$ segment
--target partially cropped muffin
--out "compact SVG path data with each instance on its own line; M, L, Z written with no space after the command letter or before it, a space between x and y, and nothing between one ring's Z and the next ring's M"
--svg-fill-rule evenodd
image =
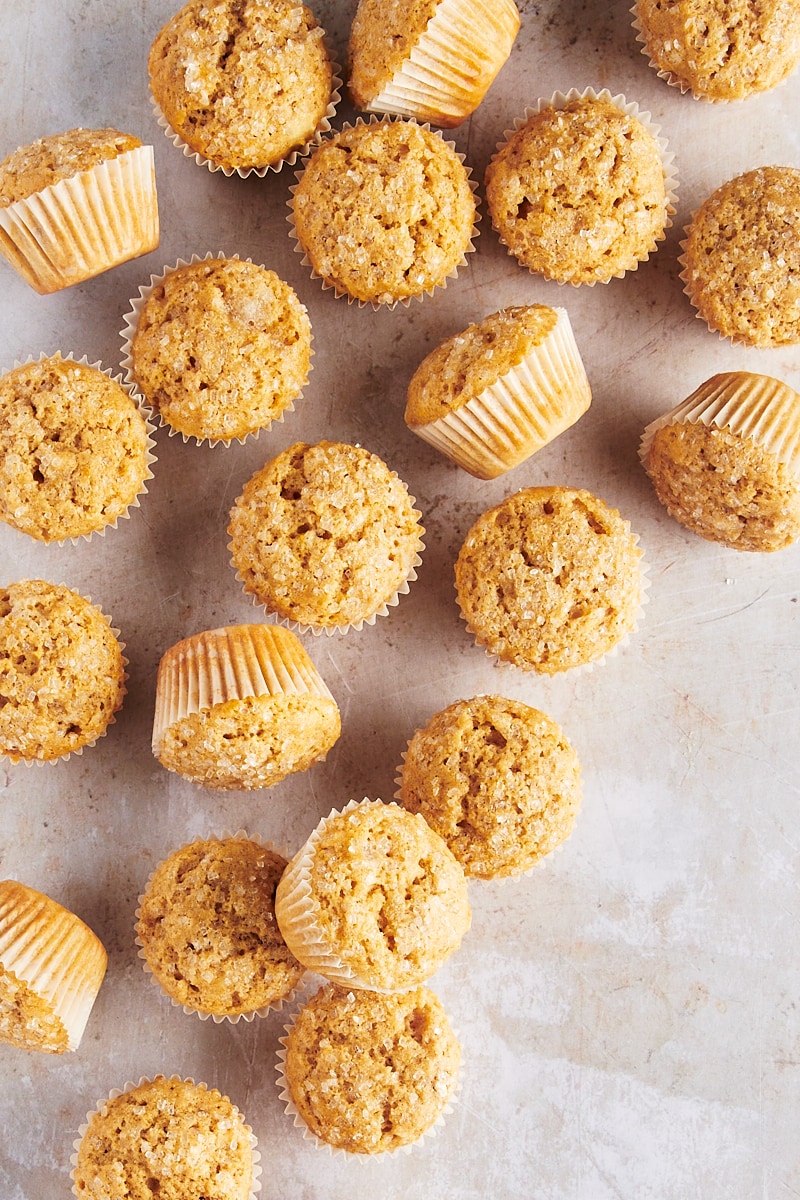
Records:
M454 569L460 612L476 641L501 662L550 675L602 659L635 629L644 596L641 550L628 522L616 510L586 490L557 486L522 488L482 514L468 531Z
M107 953L99 938L80 918L48 896L14 880L5 880L0 883L0 1040L22 1049L61 1054L78 1048L106 971Z
M138 501L152 475L150 424L127 390L98 367L56 355L18 366L0 378L0 520L44 543L86 537L114 526Z
M151 46L148 62L152 95L169 127L181 142L211 165L229 172L276 167L306 148L318 130L328 128L327 118L332 102L334 74L322 31L310 9L296 0L273 0L268 5L258 0L189 0L158 33Z
M295 1111L309 1133L330 1148L362 1155L377 1155L413 1145L442 1118L457 1088L462 1051L440 1000L425 987L400 995L383 995L327 985L305 1002L282 1039L281 1074L290 1113Z
M10 153L0 164L0 250L25 281L39 293L51 293L95 276L123 262L155 249L159 241L159 222L152 146L144 146L138 137L111 128L91 129L78 128L39 139Z
M423 545L420 517L404 483L378 456L359 446L323 441L316 444L295 443L253 475L232 510L229 528L233 563L245 588L266 610L301 627L326 632L356 628L386 612L413 579Z
M456 702L435 715L411 737L400 771L398 798L408 811L419 813L443 837L468 876L489 879L523 874L539 863L570 836L581 802L580 769L576 753L557 723L544 713L520 701L491 695Z
M138 903L136 931L141 956L157 983L175 1003L202 1016L234 1020L243 1015L249 1017L280 1005L293 993L305 970L290 953L277 925L274 908L275 889L287 863L279 853L253 839L239 834L227 837L199 839L173 852L155 868Z
M492 314L445 340L422 361L409 382L404 416L410 430L481 480L493 478L520 464L578 420L591 404L591 390L566 311L539 304L511 307Z
M457 152L439 135L411 120L358 121L323 139L309 157L293 191L291 205L296 239L314 273L339 295L378 307L420 298L455 274L471 249L477 210L468 174Z
M669 225L673 206L673 179L667 171L666 145L636 106L605 91L597 94L590 89L581 94L573 91L534 110L500 146L485 171L487 205L500 240L523 266L547 279L576 285L606 282L637 268L657 247Z
M678 522L704 538L742 551L769 552L785 548L800 538L800 394L775 378L748 372L728 372L713 376L698 387L686 400L648 425L643 434L639 453L660 501Z
M356 105L366 111L399 114L446 127L457 126L478 107L511 51L521 21L514 0L400 0L388 5L380 0L360 0L351 27L348 51L350 66L349 90Z
M125 662L121 646L106 616L91 602L67 587L40 580L23 580L0 588L0 752L13 762L53 761L92 745L108 728L125 695Z
M128 376L165 424L174 432L203 441L242 440L265 429L289 410L307 383L311 358L311 327L308 314L293 289L272 271L244 259L209 257L170 269L146 291L129 316L129 337L126 341Z

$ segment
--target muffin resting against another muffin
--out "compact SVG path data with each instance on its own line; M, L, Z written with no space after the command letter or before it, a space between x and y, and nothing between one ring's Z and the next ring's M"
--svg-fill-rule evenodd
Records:
M469 877L492 878L518 875L531 869L565 841L572 831L581 800L580 769L576 754L556 721L521 701L488 695L457 702L435 714L410 740L400 771L398 798L408 811L420 813L443 838Z
M750 551L775 551L789 546L800 537L800 394L775 378L748 372L731 372L715 375L701 385L685 401L646 426L639 453L660 501L677 521L701 536L735 549Z
M273 0L268 4L255 0L189 0L155 36L148 59L151 93L170 128L193 151L226 172L275 167L307 146L319 128L327 128L327 115L332 100L333 71L322 31L309 8L295 0Z
M105 615L92 603L67 587L40 580L23 580L0 588L0 753L14 762L53 761L93 744L108 728L125 695L125 662L121 647Z
M295 989L305 970L288 950L275 920L274 892L287 861L275 851L239 834L229 837L197 840L173 852L155 868L139 901L136 930L141 956L155 979L171 999L187 1009L217 1019L249 1016L282 1003Z
M283 1096L312 1135L331 1148L362 1155L381 1154L414 1144L441 1119L457 1087L462 1051L441 1003L434 993L425 987L399 995L382 995L371 992L353 992L331 984L322 988L302 1006L281 1042L286 1048L280 1055Z
M404 483L379 457L359 446L323 441L316 444L295 443L253 475L232 510L229 528L233 564L247 591L270 612L312 630L342 631L374 620L407 589L423 547L420 517Z
M477 642L498 659L526 670L553 674L601 659L634 629L643 600L642 555L628 522L613 508L586 490L554 486L525 488L483 513L469 530L455 565L457 597L462 616Z
M441 136L412 121L387 120L355 123L322 140L306 162L291 201L296 238L314 272L340 296L377 306L420 298L436 286L445 286L471 249L477 209L467 173L458 154Z
M308 314L291 287L270 270L246 260L210 257L171 269L148 290L129 317L128 376L169 429L188 437L218 441L240 440L267 428L289 410L307 383L311 357L311 327Z

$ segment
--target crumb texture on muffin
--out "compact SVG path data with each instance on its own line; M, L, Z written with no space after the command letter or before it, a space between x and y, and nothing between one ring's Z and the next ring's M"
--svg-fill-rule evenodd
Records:
M275 889L287 862L279 853L250 839L239 837L198 840L174 852L157 866L140 900L136 930L144 958L157 982L174 1001L196 1011L223 1016L253 1013L290 995L305 971L290 953L276 923L274 908Z
M42 542L60 541L98 532L125 515L151 476L147 421L125 389L99 368L54 356L16 367L0 379L0 519Z
M28 198L64 178L70 178L103 162L117 157L143 145L138 137L109 128L95 129L75 128L62 133L44 137L9 154L0 164L0 208Z
M420 813L445 841L469 877L492 878L524 873L566 840L573 828L581 800L580 771L577 755L558 724L546 714L518 700L489 695L454 703L435 715L411 739L401 768L399 798L408 811Z
M283 1070L289 1097L312 1133L329 1146L357 1154L379 1154L413 1144L441 1118L456 1090L462 1051L441 1002L427 987L399 995L381 995L370 992L355 992L331 985L322 988L302 1007L284 1040L286 1048Z
M395 0L390 5L377 0L359 0L352 24L348 49L350 65L349 87L355 103L365 109L403 65L440 5L441 0Z

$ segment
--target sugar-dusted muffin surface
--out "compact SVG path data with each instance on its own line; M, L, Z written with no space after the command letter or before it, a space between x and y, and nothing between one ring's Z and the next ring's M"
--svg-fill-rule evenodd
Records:
M289 1097L313 1134L332 1147L358 1154L377 1154L413 1144L438 1121L456 1090L462 1051L441 1002L427 987L398 995L382 995L371 992L355 992L333 985L321 988L300 1010L286 1037L284 1071Z
M46 136L11 153L0 163L0 208L32 196L62 179L71 177L138 147L142 144L138 137L111 128L95 129L75 128L62 133Z
M550 675L600 659L634 629L643 597L641 554L628 522L614 509L586 490L556 486L523 488L481 515L470 529L460 551L454 572L460 611L477 641L499 660Z
M381 4L379 0L359 0L351 28L348 52L350 65L349 88L355 102L360 108L366 108L406 61L440 4L442 0L403 0L389 5Z
M125 690L124 662L121 647L104 614L91 602L66 587L39 580L23 580L0 588L0 752L13 760L53 760L82 748L103 734L122 703Z
M223 440L240 439L267 427L287 410L307 383L311 357L311 327L308 314L293 289L270 270L246 260L210 258L170 270L144 299L130 345L131 373L142 394L170 427L182 434L200 439Z
M324 441L315 444L295 443L251 477L233 508L229 527L233 562L248 591L271 612L308 627L344 627L371 618L393 598L412 572L422 546L422 528L405 484L379 457L360 446Z
M800 342L800 171L790 166L764 166L747 172L723 183L701 205L687 225L682 260L686 293L711 330L742 344L766 348Z
M399 798L407 810L420 813L446 842L469 876L488 878L516 875L530 869L571 835L581 800L580 771L577 755L558 724L546 714L518 700L488 695L457 702L436 714L411 739L401 768Z
M103 1102L90 1118L77 1150L72 1171L76 1195L107 1200L151 1200L154 1194L162 1200L186 1200L189 1196L212 1200L249 1200L253 1178L253 1152L250 1132L237 1108L218 1091L188 1080L158 1076L153 1081L147 1080Z
M339 292L359 301L386 305L418 296L447 280L470 250L477 209L466 171L455 151L438 135L418 123L401 119L356 123L322 140L308 159L291 201L298 242L316 273Z
M260 168L277 163L309 141L324 118L331 99L333 72L322 31L309 8L295 0L275 0L267 5L257 0L218 0L212 5L203 0L189 0L155 36L148 61L152 94L170 126L190 148L217 165L230 169Z
M770 89L781 83L795 68L800 60L800 9L794 0L720 0L637 0L634 10L645 48L651 60L661 73L697 97L717 101L736 101Z
M492 222L501 240L521 264L549 279L576 284L602 282L631 269L648 257L665 234L670 208L663 158L655 135L644 123L603 96L568 99L563 107L547 106L529 116L499 149L485 171L486 196Z
M0 519L44 543L74 538L102 530L128 512L149 477L149 439L146 419L123 387L98 368L55 356L18 366L0 378Z
M144 958L158 983L175 1002L202 1013L224 1016L252 1013L282 1000L292 992L305 971L287 949L275 919L274 894L287 861L275 851L243 836L199 840L177 850L157 866L140 900L136 930Z

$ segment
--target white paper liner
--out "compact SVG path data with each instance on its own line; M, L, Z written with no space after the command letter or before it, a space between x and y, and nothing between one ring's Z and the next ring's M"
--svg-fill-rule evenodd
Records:
M565 93L557 91L548 99L540 98L534 107L526 107L522 116L515 119L513 128L504 131L502 139L496 143L496 152L500 151L506 144L530 118L550 106L557 110L576 99L604 100L613 104L624 113L644 126L655 140L661 159L664 175L666 197L664 225L655 239L655 245L641 255L635 264L624 268L606 277L585 281L566 280L555 280L561 287L566 283L574 287L594 287L596 283L607 284L614 278L621 278L634 271L654 253L659 243L665 239L667 230L672 226L671 216L676 212L678 184L674 153L669 150L667 140L661 136L660 127L653 122L649 112L641 110L636 102L628 101L623 94L612 95L608 88L597 91L590 86L582 90L572 89ZM499 240L512 253L502 236L498 233ZM532 275L540 276L540 272L526 267Z
M0 965L47 1003L63 1026L67 1035L67 1051L77 1050L105 974L107 963L106 951L97 935L77 916L49 897L13 880L0 882Z
M109 718L104 728L94 739L75 749L70 750L58 756L48 759L19 757L10 755L0 747L0 762L4 757L9 759L16 764L22 763L27 767L45 767L67 760L73 756L81 756L84 750L92 748L101 738L106 736L110 727L116 720L116 711ZM124 656L125 643L120 640L121 631L111 624L110 618L92 600L90 595L74 592L93 606L106 623L116 640L120 648L123 673L120 685L120 703L124 700L127 690L126 684L128 677L125 667L129 666L129 660Z
M461 259L445 277L431 287L413 295L399 298L389 302L356 298L334 281L330 281L318 274L301 244L297 233L294 215L294 196L304 172L305 166L295 172L296 183L290 186L290 198L287 202L290 211L286 218L295 250L301 257L301 264L309 269L312 279L320 280L323 292L332 290L336 298L346 298L349 304L356 303L360 309L368 305L375 311L383 310L392 311L399 305L407 308L412 300L422 301L426 295L433 295L437 290L446 288L448 280L457 278L459 272L468 262L467 255L475 251L474 241L481 231L477 228L482 216L476 202L474 221L470 240ZM392 121L403 121L416 124L439 137L453 150L465 170L470 189L475 194L478 184L472 177L472 170L465 162L465 156L455 150L455 143L445 140L438 130L431 130L430 124L417 122L410 118L387 116L380 117L373 115L366 121L360 117L354 122L344 124L339 132L364 124L379 124Z
M146 440L145 463L145 473L139 491L124 510L100 529L90 530L77 536L50 540L41 544L64 546L69 542L74 546L79 545L81 540L89 541L94 537L104 537L108 529L116 529L119 521L130 518L132 509L141 507L141 497L149 492L145 482L153 478L152 465L158 460L153 452L156 443L153 436L155 429L152 411L140 395L123 378L121 374L114 374L99 361L90 363L86 354L77 359L72 353L63 354L60 350L52 354L40 353L39 357L30 356L23 361L15 360L12 369L53 358L65 362L73 362L80 366L86 366L100 371L117 384L130 396L145 423ZM21 530L17 530L28 536L33 536Z
M143 405L147 404L134 373L132 353L132 343L144 305L156 287L179 268L210 260L245 261L252 264L252 258L241 259L240 255L209 251L203 255L194 254L187 260L179 258L173 265L164 267L159 274L151 274L149 283L140 285L137 297L131 297L129 310L125 313L123 328L119 331L122 338L122 365L125 383L140 400ZM199 437L178 431L165 419L157 408L149 408L153 418L172 437L180 435L184 444L192 441L199 445L206 443L210 446L221 445L228 447L235 441L241 444L259 437L261 433L283 422L286 415L294 411L296 402L303 398L306 384L268 424L242 435L228 438L220 437ZM313 367L313 362L309 362L309 374ZM312 358L314 353L313 344L311 350ZM311 336L313 343L313 330Z
M472 475L483 480L493 479L517 466L575 423L590 406L591 390L566 310L556 307L557 323L546 339L477 396L433 421L409 426L410 430Z
M311 150L331 128L331 122L341 98L342 81L340 65L330 57L330 65L332 74L330 99L326 110L310 139L273 163L255 167L227 167L213 161L198 151L193 150L172 127L150 91L150 98L155 119L167 138L188 158L193 158L197 165L204 167L213 173L220 172L228 178L234 175L244 179L252 175L263 179L270 171L278 173L285 165L294 166L298 159L305 157Z
M441 0L426 27L410 51L408 57L392 78L364 107L367 112L394 114L449 127L457 126L476 109L509 56L520 25L519 11L511 0Z
M284 1027L284 1035L278 1039L282 1048L277 1051L275 1068L280 1099L283 1103L286 1114L292 1118L294 1126L301 1130L303 1139L311 1143L316 1149L327 1151L331 1157L361 1162L384 1161L391 1160L408 1153L426 1138L435 1137L451 1114L461 1092L462 1082L460 1073L454 1090L436 1119L415 1141L378 1153L358 1153L334 1146L317 1136L301 1116L293 1100L285 1071L288 1038L294 1023L302 1010L302 1004L291 1016L290 1020ZM453 1035L460 1041L458 1033L454 1028Z
M215 1088L210 1088L204 1082L196 1083L192 1077L184 1077L174 1074L168 1077L158 1073L155 1077L140 1076L138 1083L128 1080L121 1089L112 1089L108 1095L97 1102L95 1107L87 1112L85 1121L78 1128L78 1136L73 1142L73 1152L70 1157L72 1185L71 1191L80 1200L85 1200L86 1192L78 1191L75 1181L75 1170L78 1164L78 1152L94 1115L101 1114L108 1101L113 1100L137 1087L153 1083L160 1079L175 1080L224 1095ZM252 1159L252 1173L249 1200L255 1200L261 1190L261 1178L262 1173L261 1158L257 1140L251 1127L245 1122L243 1112L227 1097L223 1097L228 1099L235 1111L242 1119L242 1127L250 1143Z
M166 992L155 975L147 960L144 945L138 932L138 924L141 917L141 906L159 864L157 864L148 878L143 892L139 894L135 914L135 943L137 947L137 957L141 960L143 970L159 993L173 1007L181 1009L186 1015L197 1017L202 1021L210 1020L215 1024L227 1023L236 1025L241 1020L249 1023L274 1011L279 1011L294 1000L302 983L302 975L297 985L284 995L256 1009L236 1014L222 1014L212 1013L181 1003ZM211 833L205 836L199 836L179 847L172 854L198 842L215 841L219 842L232 840L253 842L268 851L272 851L288 861L288 852L272 843L242 829L236 831L224 830L219 834Z
M638 456L646 469L650 449L655 433L666 426L681 424L700 424L725 430L759 446L787 466L794 475L800 478L800 395L787 385L772 377L748 372L737 371L716 374L704 382L684 401L648 424L642 433Z
M95 276L119 264L154 250L159 244L159 224L155 180L153 147L142 145L71 177L62 179L27 198L0 209L0 250L23 279L40 294L49 294Z

